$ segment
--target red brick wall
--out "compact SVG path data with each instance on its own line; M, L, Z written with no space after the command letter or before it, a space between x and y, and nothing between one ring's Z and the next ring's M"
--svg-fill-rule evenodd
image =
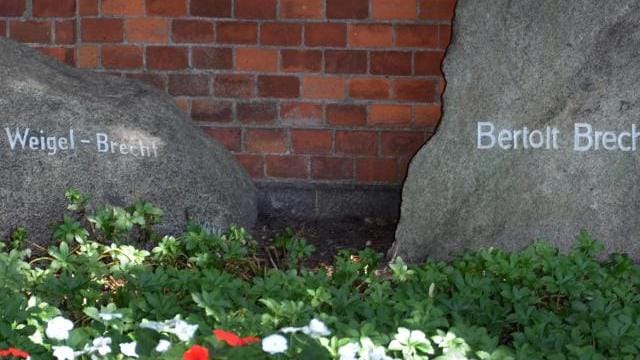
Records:
M196 121L205 132L225 145L256 179L395 184L402 181L410 158L432 133L440 117L440 94L444 86L439 65L449 41L454 0L0 0L0 35L31 44L43 52L72 65L147 81L174 96L178 105Z

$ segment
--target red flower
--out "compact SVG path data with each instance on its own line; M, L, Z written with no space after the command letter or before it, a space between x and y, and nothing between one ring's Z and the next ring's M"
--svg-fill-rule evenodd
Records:
M193 345L190 349L185 352L184 355L183 359L186 360L208 360L209 358L209 353L207 348L199 346L200 345Z
M213 332L217 339L226 343L232 347L237 347L244 346L256 343L261 340L257 337L248 337L240 338L237 334L219 329L215 329Z
M0 357L7 357L11 356L11 357L27 359L31 356L26 352L22 350L14 348L7 348L9 349L4 349L0 350Z

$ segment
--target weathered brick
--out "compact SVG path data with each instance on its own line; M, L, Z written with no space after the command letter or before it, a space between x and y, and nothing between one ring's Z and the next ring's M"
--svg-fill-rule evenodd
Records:
M244 124L274 124L277 117L277 105L272 102L253 102L249 103L241 103L237 104L237 116L239 121Z
M204 75L184 74L170 74L168 80L168 93L174 96L208 96L210 93L210 84L211 80L209 76Z
M444 49L445 49L449 46L451 39L452 33L452 29L450 25L440 25L439 28L439 48Z
M364 19L369 17L369 0L351 0L347 1L343 0L326 0L326 16L330 19Z
M415 125L434 129L438 124L442 115L441 108L441 104L429 104L427 105L417 106L414 108L415 116Z
M411 75L412 71L412 55L410 52L388 51L375 51L371 53L371 73L378 75Z
M445 55L443 51L420 51L415 53L415 75L442 76L441 65Z
M375 132L365 131L336 131L335 148L337 154L358 156L369 155L376 155L378 151L377 146L378 140L378 136Z
M369 125L373 126L390 127L407 126L411 124L412 120L412 106L406 105L373 104L369 106Z
M356 160L356 181L364 183L393 183L397 182L399 175L397 160L388 158L362 158Z
M146 48L147 67L151 69L164 70L175 70L186 69L188 66L188 49L184 47L156 46L151 46Z
M294 76L270 75L262 75L258 77L258 95L261 97L290 98L295 98L299 96L300 83L298 78Z
M400 47L410 47L433 48L438 48L439 36L437 25L396 25L396 45Z
M444 21L451 20L453 16L456 0L421 0L420 13L420 18L430 20L439 20Z
M303 78L302 88L303 90L303 97L311 99L324 99L343 100L345 97L345 80L341 78L314 76L308 76Z
M290 178L303 179L308 177L308 166L306 157L302 156L295 156L291 155L285 156L280 156L268 155L266 158L266 173L268 177L285 178Z
M264 156L260 155L234 154L236 159L246 170L249 174L251 178L264 178Z
M161 18L134 18L125 20L125 33L127 42L143 43L166 44L169 40L169 20Z
M143 51L141 47L133 46L111 45L102 46L102 64L105 69L132 69L141 68L143 65Z
M51 57L61 62L71 66L75 66L75 53L73 48L65 47L67 48L59 47L36 47L35 49L46 55Z
M325 53L325 70L327 73L348 74L359 74L366 73L368 64L367 55L367 51L353 50L327 50Z
M33 17L73 17L75 14L75 0L33 0ZM3 6L2 2L0 2L0 6ZM1 9L0 13L2 13Z
M190 102L189 98L185 97L177 97L175 98L174 98L176 105L182 112L186 114L190 114Z
M422 102L434 102L436 99L436 83L432 80L410 79L398 79L394 81L394 99L400 100Z
M146 7L147 15L152 16L182 17L187 14L187 4L186 0L173 0L169 1L165 0L146 0Z
M232 4L232 0L190 0L190 14L194 16L205 17L231 17Z
M102 14L110 16L143 16L145 12L145 4L144 0L101 0L102 8Z
M52 31L51 21L24 21L12 20L10 23L10 36L11 38L20 42L31 43L51 43L51 35Z
M285 153L287 150L287 135L285 131L281 129L245 129L244 140L244 150L250 153Z
M349 24L348 29L348 42L349 46L354 47L378 48L389 47L393 47L393 28L391 25L383 24Z
M233 68L233 50L229 48L199 47L192 47L192 64L195 68L202 69L208 69L229 70Z
M214 41L214 27L212 22L204 20L195 20L175 19L172 23L172 38L175 43L209 43Z
M302 24L282 23L266 23L261 25L260 36L260 43L264 45L293 46L297 46L301 44L302 40Z
M80 68L96 68L99 66L100 52L99 47L95 46L79 46L76 52L77 66Z
M339 126L361 126L366 125L366 115L367 117L366 109L363 105L341 104L331 104L327 106L327 121L330 125Z
M227 150L236 152L241 150L241 128L217 127L202 127L202 130L208 135L223 145Z
M281 57L282 61L281 66L281 70L287 72L318 72L322 71L322 52L319 50L281 50Z
M228 74L216 75L214 82L214 95L218 97L247 98L254 96L255 81L254 76L250 75Z
M166 83L167 83L165 74L155 73L150 73L144 72L142 73L136 72L134 73L127 73L126 76L128 78L135 79L144 82L161 90L166 92Z
M400 155L405 156L412 156L425 144L425 137L423 132L412 132L404 131L402 132L383 132L381 138L381 150L383 156L396 156Z
M327 130L304 130L299 129L295 130L291 130L291 144L293 153L306 154L328 154L331 152L333 144L333 139L332 132Z
M345 47L347 43L347 27L345 24L337 23L307 23L304 28L305 45L314 47L318 46L327 47Z
M75 20L63 20L55 22L55 44L75 44L76 36L75 24L76 24Z
M256 19L274 19L276 16L276 0L235 0L235 18Z
M123 32L124 24L122 19L112 18L86 18L81 20L81 37L83 42L94 42L98 43L117 42L123 42Z
M293 102L291 103L287 103L281 104L280 110L281 122L283 125L294 126L321 126L323 119L323 112L321 104L307 103Z
M20 17L24 15L26 8L26 0L0 0L0 17Z
M312 157L311 162L311 178L319 180L348 180L353 179L353 168L354 164L353 159L349 158L327 157Z
M236 48L235 51L235 69L245 71L276 72L278 65L278 50L255 48Z
M233 113L233 107L231 102L221 101L210 99L193 99L191 107L191 116L194 121L205 122L228 123L232 121Z
M0 21L0 37L6 37L7 25L6 21Z
M297 19L320 19L323 15L323 0L280 0L280 15L282 18Z
M78 14L81 16L97 16L99 13L99 7L98 0L78 0Z
M349 96L358 99L385 99L389 98L390 90L390 84L388 80L380 78L355 78L350 81L349 86Z
M409 20L417 18L417 0L371 0L372 18L382 20Z
M221 22L216 24L216 31L217 37L216 41L219 43L230 44L256 44L258 39L258 27L256 23L242 22Z

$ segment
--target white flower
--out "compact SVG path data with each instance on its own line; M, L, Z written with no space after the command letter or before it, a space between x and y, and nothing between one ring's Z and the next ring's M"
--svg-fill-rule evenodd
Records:
M392 360L392 358L386 355L386 349L382 346L376 346L370 338L366 337L361 339L360 344L361 344L360 355L360 360Z
M304 327L286 327L279 330L279 332L281 332L285 334L301 332L305 332L305 330L308 331L308 327L306 326Z
M121 319L123 318L123 314L114 312L103 312L98 314L98 315L102 320L106 321L110 321L114 319Z
M90 352L92 352L97 351L99 354L103 356L111 352L111 346L110 346L112 341L111 338L105 337L99 337L95 339L94 339L92 343L93 345Z
M155 351L161 353L168 351L171 346L171 343L168 341L164 339L161 339L158 344L155 348Z
M275 354L282 353L286 352L288 348L287 339L281 335L277 334L274 334L267 337L262 340L262 350L270 354Z
M338 349L338 355L340 356L339 360L356 360L357 358L357 354L360 349L360 346L356 343L349 343L342 346Z
M150 329L159 332L163 332L169 327L163 322L149 321L145 319L143 319L139 325L139 327L144 328Z
M70 347L66 346L53 346L53 356L58 360L74 360L75 358L74 350Z
M319 320L314 318L310 322L307 328L308 330L308 334L312 337L318 337L327 336L331 334L331 332L323 322Z
M65 340L69 338L69 332L73 329L74 325L71 321L64 318L65 317L58 316L48 322L45 332L48 338L56 340Z
M124 355L130 357L138 358L138 354L136 352L136 348L137 344L135 340L132 342L119 344L120 352Z
M191 325L184 321L177 319L174 328L166 331L172 333L176 335L180 341L185 342L189 341L193 336L196 330L198 329L198 325Z

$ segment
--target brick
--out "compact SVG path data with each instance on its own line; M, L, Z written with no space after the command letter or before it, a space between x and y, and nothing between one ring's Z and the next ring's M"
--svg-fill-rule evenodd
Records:
M165 44L169 42L169 22L167 19L157 18L137 18L133 19L125 19L125 30L126 38L128 42L144 43Z
M322 126L323 114L322 106L318 104L308 103L302 103L296 102L294 103L285 103L281 105L280 110L281 123L284 125L293 126Z
M102 15L113 16L143 16L145 12L145 0L101 0L102 7Z
M407 101L424 102L434 102L436 99L436 88L437 82L432 80L408 79L399 79L394 82L394 99Z
M421 0L420 7L420 18L422 19L433 20L450 21L454 15L454 11L456 0Z
M415 53L415 75L442 76L441 64L444 58L445 53L442 51L421 51Z
M261 25L260 36L260 43L264 45L293 46L297 46L301 44L302 40L302 25L298 24L284 23L266 23Z
M235 0L235 12L234 14L236 18L255 19L274 19L276 16L276 0Z
M95 46L79 46L76 52L77 66L80 68L97 68L99 65L100 53L100 49Z
M308 177L308 168L307 159L303 156L266 156L266 172L267 176L281 178L293 178L302 179Z
M255 80L253 76L249 75L227 74L222 75L216 75L214 82L214 95L218 97L241 98L249 98L254 96Z
M412 71L412 56L410 52L387 51L376 51L371 53L371 73L378 75L411 75Z
M374 104L369 106L369 125L374 126L388 127L407 126L411 124L412 120L412 108L408 105L396 105Z
M445 49L449 46L451 39L452 33L452 29L450 25L440 25L439 28L439 48L444 49Z
M172 38L175 43L209 43L214 41L214 27L212 22L204 20L191 20L177 19L172 21Z
M318 50L281 50L281 70L287 72L318 72L322 71L322 52Z
M191 112L191 116L194 121L205 122L228 123L232 121L233 115L233 107L231 102L220 101L209 99L195 99L192 101Z
M33 0L33 17L71 17L75 16L75 0ZM2 6L1 2L0 6Z
M410 47L433 48L438 48L439 37L438 26L436 25L396 25L396 45L400 47Z
M361 126L366 125L366 117L367 115L365 107L361 105L341 104L331 104L327 106L327 121L330 125L339 126Z
M290 98L297 98L299 94L300 83L298 78L294 76L287 76L275 75L271 76L267 75L262 75L258 77L258 95L261 97Z
M335 23L310 23L305 25L304 29L305 35L305 45L310 46L337 47L345 47L347 43L347 27L345 24Z
M164 74L150 73L130 73L126 74L127 78L135 79L144 82L161 90L164 91L166 90L166 77Z
M230 17L231 15L232 5L231 7L232 1L230 0L190 0L190 14L194 16L205 17Z
M285 131L280 129L245 129L244 146L245 151L252 153L285 153L287 150L287 137Z
M329 154L331 151L333 143L333 139L331 131L323 130L291 130L291 144L293 153L306 154Z
M146 10L148 16L158 16L177 17L181 17L187 15L187 9L186 0L173 0L169 1L165 0L146 0Z
M21 17L24 15L26 8L26 0L0 0L0 17Z
M107 18L90 18L88 19L82 19L81 24L81 37L83 42L94 42L98 43L117 42L123 42L123 19Z
M323 0L280 0L280 17L291 19L320 19L323 15Z
M224 146L227 150L232 151L241 151L241 142L242 134L240 128L214 127L203 127L202 129L205 133L218 142Z
M240 22L221 22L216 24L217 42L227 44L256 44L258 39L258 27L256 23Z
M336 131L336 137L335 141L336 151L337 154L358 156L369 155L377 155L377 147L378 137L375 132L359 131Z
M78 14L81 16L96 16L100 13L99 12L98 0L78 0Z
M51 43L51 34L52 30L50 21L23 21L13 20L9 22L10 28L10 36L11 38L20 42L31 43Z
M238 70L249 71L272 72L277 71L278 63L278 50L255 48L236 48L235 50L236 60L235 69Z
M56 21L55 26L55 44L75 44L76 37L75 24L75 20L63 20L61 21Z
M302 87L303 91L303 97L311 99L324 99L343 100L345 97L345 83L344 79L340 78L313 76L308 76L303 79Z
M177 107L184 113L188 115L190 113L189 106L190 106L189 99L185 97L177 97L179 98L174 98Z
M347 1L343 0L326 0L326 16L330 19L366 19L369 15L369 0L351 0Z
M241 103L237 104L237 117L240 122L244 124L273 124L277 117L277 107L275 103L268 102L264 103L253 102L249 103Z
M367 183L395 183L398 179L398 165L396 159L365 158L361 159L356 159L356 172L355 177L358 182Z
M7 25L5 21L0 21L0 37L5 37L6 35Z
M102 46L102 64L105 69L132 69L141 68L143 65L143 51L141 47L131 46L110 45Z
M414 110L415 114L415 126L422 126L434 129L438 124L440 120L442 113L441 104L427 104L429 105L416 106Z
M325 70L327 73L348 74L362 74L367 72L368 61L367 58L367 52L358 50L327 50L325 53Z
M147 67L150 69L165 70L175 70L186 69L188 66L188 53L187 48L183 47L155 46L151 46L146 48Z
M393 47L393 28L391 25L377 24L349 24L348 29L348 43L350 47L359 47L374 48Z
M196 47L192 47L192 65L198 69L206 69L229 70L233 69L233 50L230 48L197 47Z
M210 93L210 77L205 75L181 74L170 74L168 80L168 91L170 95L177 96L208 96Z
M57 60L62 63L64 63L71 66L75 66L75 53L73 48L51 47L36 47L35 49L48 56Z
M380 20L409 20L417 18L417 0L372 0L371 4L372 18Z
M389 155L396 156L400 155L405 156L412 156L425 144L425 137L423 132L406 132L383 132L381 138L381 147L382 155L386 156Z
M260 178L264 177L264 157L260 155L235 154L236 159L246 170L251 178Z
M388 80L375 78L355 78L350 81L349 86L349 96L358 99L388 99L390 92L390 84Z
M348 180L353 178L353 159L346 158L326 157L312 157L311 162L311 178L319 180Z

